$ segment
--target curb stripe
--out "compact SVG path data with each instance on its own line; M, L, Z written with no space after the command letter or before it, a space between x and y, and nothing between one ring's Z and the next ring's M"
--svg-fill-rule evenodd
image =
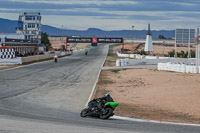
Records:
M185 123L180 123L172 122L162 121L150 120L140 119L125 117L118 116L114 116L110 118L121 120L131 121L136 122L145 122L152 123L163 124L176 125L187 126L191 126L200 127L200 124Z

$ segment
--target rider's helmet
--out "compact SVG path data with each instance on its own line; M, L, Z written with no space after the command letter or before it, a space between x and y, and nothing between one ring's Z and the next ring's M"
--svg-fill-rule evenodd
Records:
M105 97L109 96L110 98L110 93L109 92L104 95Z

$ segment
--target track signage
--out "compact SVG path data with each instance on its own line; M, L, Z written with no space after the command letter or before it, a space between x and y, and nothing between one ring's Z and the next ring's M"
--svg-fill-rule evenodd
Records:
M123 38L98 38L98 43L123 43Z
M69 38L67 38L67 42L70 43L91 43L92 42L92 38L82 38L74 37L76 38L71 37Z
M195 43L195 29L176 29L176 34L175 32L176 39L176 43L179 44L184 44L193 43L191 44Z
M107 37L103 38L96 38L82 37L68 37L67 39L67 43L123 43L123 38L105 38Z
M97 38L92 38L92 43L98 43Z

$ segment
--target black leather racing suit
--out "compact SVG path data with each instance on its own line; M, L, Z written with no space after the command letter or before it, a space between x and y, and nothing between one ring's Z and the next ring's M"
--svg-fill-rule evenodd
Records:
M91 110L97 107L100 111L102 109L103 105L107 103L108 102L113 102L115 101L111 98L113 97L107 96L103 96L105 97L99 98L94 99L88 103L88 105L91 113L93 110Z
M114 102L114 101L111 96L105 96L101 98L100 97L100 101L98 105L97 103L98 108L101 110L104 104L106 104L108 102Z

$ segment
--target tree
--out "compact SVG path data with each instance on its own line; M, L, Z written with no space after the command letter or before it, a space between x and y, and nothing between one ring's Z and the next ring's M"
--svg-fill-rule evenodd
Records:
M193 50L191 50L191 58L195 58L196 54L197 53Z
M42 31L41 36L41 43L45 44L47 48L48 51L49 49L50 47L51 49L51 44L48 38L48 34L45 32L43 33Z
M173 50L168 52L169 57L174 57L175 51L176 50Z
M184 52L186 51L180 51L182 52L177 52L177 57L183 58L187 58L188 56L188 51ZM171 50L173 51L168 52L168 56L171 57L173 57L175 53L175 50ZM195 58L196 52L193 50L191 50L191 58Z
M161 39L165 39L167 38L163 35L159 34L158 38Z
M144 51L144 49L140 51L135 51L134 54L147 55L148 55L148 53Z

